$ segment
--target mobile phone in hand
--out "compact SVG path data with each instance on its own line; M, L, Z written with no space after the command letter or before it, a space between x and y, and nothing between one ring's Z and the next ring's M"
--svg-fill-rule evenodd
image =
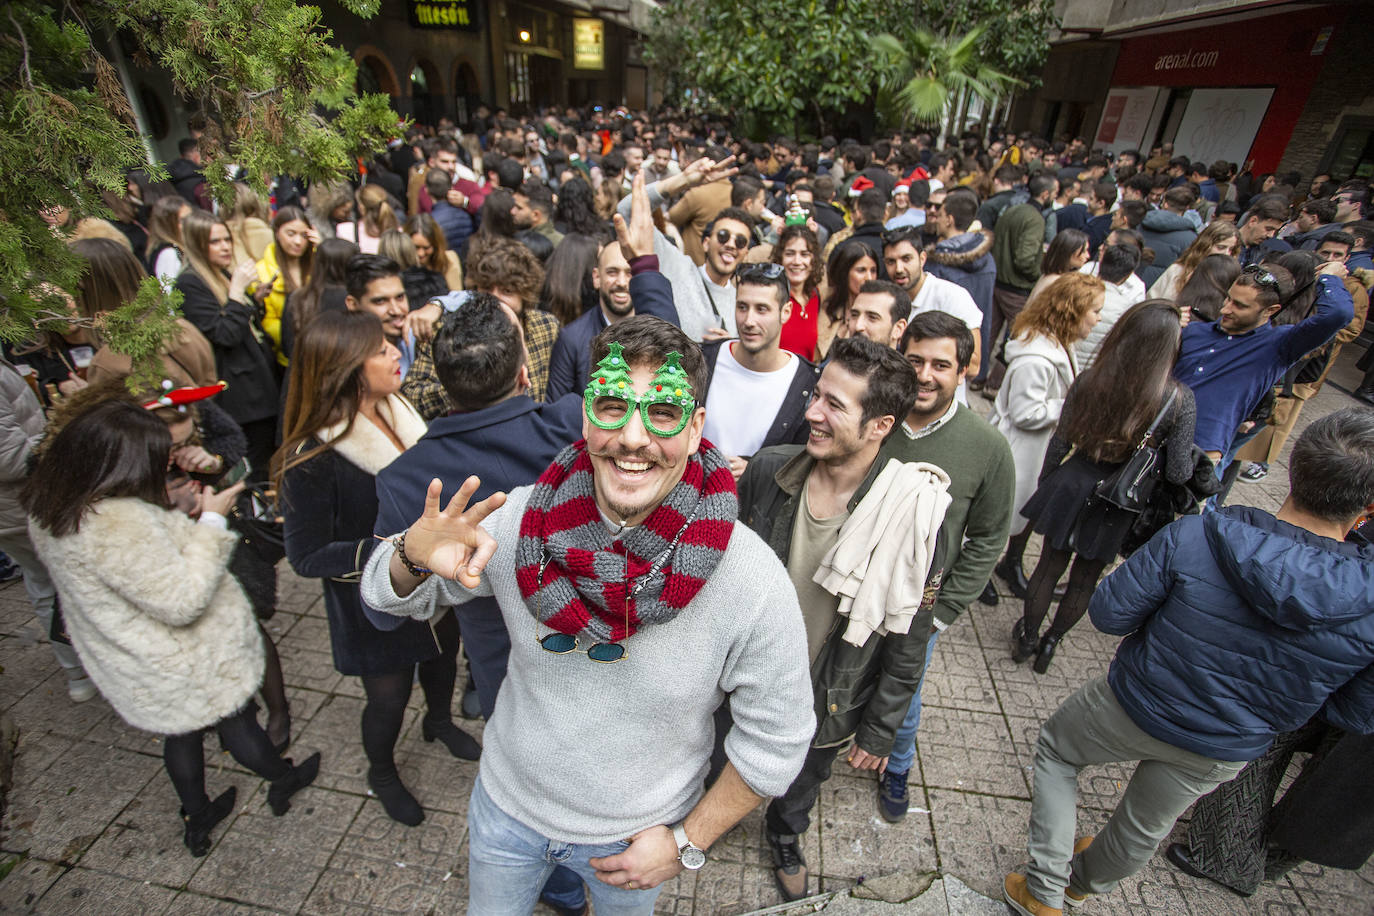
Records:
M227 471L213 486L214 492L221 492L226 489L245 479L251 471L251 465L246 455Z

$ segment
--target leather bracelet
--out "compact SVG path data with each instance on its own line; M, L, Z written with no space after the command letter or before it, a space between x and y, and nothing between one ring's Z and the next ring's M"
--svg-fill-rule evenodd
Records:
M393 542L396 554L409 574L418 578L423 579L433 574L432 570L418 566L408 559L404 549L405 537L405 532L396 537Z

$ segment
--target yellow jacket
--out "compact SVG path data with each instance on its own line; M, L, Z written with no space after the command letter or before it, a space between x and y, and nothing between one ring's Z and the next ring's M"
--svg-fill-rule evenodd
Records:
M286 298L286 279L277 263L276 254L276 244L267 247L262 258L256 265L260 285L270 284L270 291L263 301L265 313L262 323L263 330L271 338L278 363L283 366L288 365L288 360L281 350L281 328Z

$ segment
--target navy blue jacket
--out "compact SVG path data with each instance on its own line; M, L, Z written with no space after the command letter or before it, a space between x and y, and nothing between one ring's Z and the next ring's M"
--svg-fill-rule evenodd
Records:
M456 413L434 419L421 439L376 476L377 510L374 533L385 538L404 531L422 515L427 487L432 479L438 476L444 483L443 501L447 501L469 475L477 475L481 482L473 501L484 499L492 493L534 483L561 450L582 438L582 400L580 396L539 403L522 394L474 412ZM404 624L405 618L367 609L368 617L378 629L389 630ZM485 601L492 614L499 614L493 598L477 598L466 606L469 613Z
M1374 733L1374 547L1325 539L1251 507L1230 507L1200 516L1187 516L1165 528L1099 585L1088 609L1095 626L1106 633L1124 636L1107 676L1117 701L1140 728L1161 741L1217 760L1244 761L1261 756L1277 733L1292 731L1320 712L1328 723L1355 733Z
M434 203L431 214L444 232L446 243L449 249L460 254L464 252L469 238L474 233L474 223L471 215L462 209L451 205L445 199Z
M587 383L591 369L590 348L592 340L608 325L599 305L563 327L552 349L545 397L550 403L569 393L581 394ZM673 298L671 286L659 271L656 255L636 259L631 268L634 273L630 282L630 296L636 315L653 315L680 327L680 322Z
M1327 274L1318 277L1320 287L1314 312L1297 325L1275 327L1269 322L1244 335L1229 335L1216 323L1191 322L1183 331L1179 358L1173 376L1194 391L1198 417L1194 441L1202 451L1227 451L1240 424L1290 367L1304 355L1320 348L1353 319L1353 300L1341 281Z
M1161 209L1149 211L1145 216L1140 226L1140 231L1146 245L1156 253L1152 264L1142 267L1138 272L1148 289L1168 266L1172 264L1195 239L1198 233L1193 225L1185 216Z

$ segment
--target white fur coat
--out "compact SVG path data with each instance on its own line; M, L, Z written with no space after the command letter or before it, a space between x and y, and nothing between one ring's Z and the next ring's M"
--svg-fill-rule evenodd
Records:
M264 650L256 621L243 591L226 567L238 535L132 498L102 499L86 514L77 533L57 539L33 522L29 532L59 591L68 632L87 672L114 709L131 725L158 734L183 734L215 723L244 706L260 686L264 670Z

